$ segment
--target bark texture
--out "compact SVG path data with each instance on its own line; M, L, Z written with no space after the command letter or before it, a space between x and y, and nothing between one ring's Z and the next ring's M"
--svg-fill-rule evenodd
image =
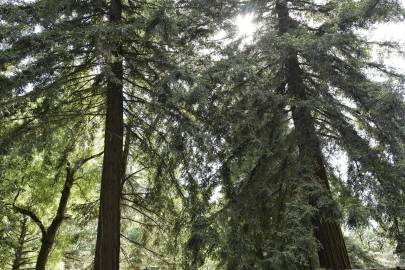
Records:
M112 75L108 80L107 86L106 101L107 106L106 112L104 152L100 197L99 217L94 268L96 270L119 270L120 241L120 213L121 183L123 176L123 168L124 164L123 155L123 87L122 83L123 75L123 63L120 57L120 44L116 43L112 49L112 58L108 61ZM120 0L112 0L110 4L110 15L109 19L111 23L117 23L121 20L122 12L122 4Z
M322 153L319 140L316 134L314 120L311 114L311 110L306 105L298 105L292 107L292 112L293 120L297 136L299 140L298 144L300 160L307 163L311 167L309 171L320 184L325 192L330 193L330 189ZM318 214L312 218L312 224L314 227L314 234L321 246L318 252L319 262L319 266L323 268L336 270L341 269L350 269L351 265L349 259L341 229L339 224L333 221L328 220L320 214ZM299 102L308 100L305 90L305 86L302 77L302 71L300 67L296 51L292 48L286 48L286 61L285 66L287 86L287 94L294 100ZM276 10L279 21L279 33L282 35L290 32L294 30L293 21L289 15L288 7L285 0L278 0ZM316 207L317 203L317 198L311 198L311 204ZM308 180L313 181L313 179Z

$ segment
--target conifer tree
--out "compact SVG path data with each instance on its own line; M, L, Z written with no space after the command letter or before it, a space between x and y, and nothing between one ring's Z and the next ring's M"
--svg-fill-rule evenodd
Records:
M2 72L0 82L2 90L2 118L10 122L8 129L3 131L1 145L3 152L7 153L20 138L39 128L64 125L63 119L82 119L88 117L98 117L99 123L105 114L104 158L101 181L99 221L95 261L95 269L119 269L121 186L123 182L124 166L123 154L124 116L134 118L133 127L127 129L138 138L142 138L151 118L146 112L157 114L159 110L169 115L177 113L178 107L169 108L172 84L180 80L187 80L180 69L182 59L177 54L178 50L187 54L195 40L212 32L212 25L221 20L216 16L225 2L213 1L209 7L197 1L89 1L43 1L28 2L22 1L1 3L1 39L3 46L0 57Z
M326 154L328 148L339 149L348 155L349 180L340 179L340 184L346 187L354 199L358 198L369 211L368 219L377 221L397 243L397 252L401 252L403 244L403 216L394 210L403 203L404 118L403 83L404 75L394 71L382 63L373 62L370 51L374 46L393 49L400 48L393 42L372 42L358 32L379 22L402 19L403 10L398 1L328 1L321 3L314 1L281 1L250 1L246 8L256 13L259 27L252 44L243 45L242 53L237 53L241 45L232 42L223 53L223 59L210 70L211 78L227 78L211 88L210 98L218 101L210 106L219 118L209 117L209 127L225 141L222 179L227 199L228 214L224 217L230 241L222 256L229 269L258 267L279 269L289 262L297 267L343 269L351 267L339 223L341 219L334 199L340 195L330 184L335 178ZM372 72L385 79L379 82L369 76ZM285 235L283 241L291 241L283 246L277 235ZM301 206L305 217L296 210ZM238 240L243 231L247 238ZM301 231L303 227L313 228L309 231ZM272 228L280 228L272 235ZM271 140L275 132L277 140ZM262 209L257 205L265 203ZM276 222L278 216L283 222ZM271 239L277 239L272 246Z

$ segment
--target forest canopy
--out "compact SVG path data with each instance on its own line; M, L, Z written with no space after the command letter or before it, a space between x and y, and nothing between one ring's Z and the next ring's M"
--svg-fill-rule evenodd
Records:
M405 3L397 0L0 0L0 269L165 270L276 270L357 269L405 266L405 48L399 39L375 39L372 30L382 25L405 27Z

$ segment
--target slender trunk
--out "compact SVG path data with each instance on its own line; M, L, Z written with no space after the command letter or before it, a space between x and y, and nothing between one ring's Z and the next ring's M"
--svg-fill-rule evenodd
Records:
M74 171L69 167L67 167L66 172L66 178L59 203L56 215L53 219L50 226L43 232L41 240L41 245L39 253L37 258L35 270L44 270L49 257L50 253L55 241L56 235L63 221L72 186L74 181Z
M14 258L12 266L12 270L19 270L21 265L24 263L23 260L24 246L26 241L27 229L27 223L28 219L25 215L21 221L21 227L20 234L18 240L18 245L16 249L15 250Z
M123 89L122 81L123 77L123 63L119 51L121 46L117 43L112 51L112 60L109 64L114 78L109 78L107 85L106 103L107 103L106 113L105 132L104 153L100 195L100 202L98 228L95 257L94 270L119 270L120 241L120 213L121 183L123 175ZM110 6L110 23L116 23L121 20L122 12L122 4L120 0L112 0Z
M130 156L131 135L130 123L126 126L125 131L125 139L123 151L123 163L122 170L121 189L122 189L124 185L126 180L128 180L127 177L127 172L128 168L127 167Z
M191 234L189 240L188 238L186 249L187 247L188 255L186 269L193 270L197 270L202 263L203 263L201 253L202 236L199 232L201 224L199 219L201 216L201 210L199 206L198 195L198 185L194 178L190 177L188 191L190 195L190 210Z
M321 185L326 192L330 193L330 189L320 144L315 129L314 121L309 108L301 105L297 105L292 107L292 112L293 120L297 136L300 140L298 144L300 157L300 160L308 163L310 167L308 171L312 174ZM320 249L318 250L319 264L322 268L338 270L341 269L350 269L351 267L342 232L338 223L327 219L320 214L318 214L312 218L312 224L314 227L314 234L321 245ZM286 66L286 77L288 88L287 94L298 101L303 101L307 100L304 83L302 77L302 71L299 65L297 53L293 48L287 48ZM278 0L276 9L279 20L279 33L284 34L290 31L292 26L287 5L285 0ZM311 198L311 205L317 206L317 198Z

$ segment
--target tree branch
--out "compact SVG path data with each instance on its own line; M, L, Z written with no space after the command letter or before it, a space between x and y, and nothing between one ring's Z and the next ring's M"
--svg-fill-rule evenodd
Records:
M87 162L102 155L105 152L103 151L99 153L86 158L81 159L75 163L75 165L73 169L74 173L77 170Z
M30 217L32 221L36 223L39 228L40 228L42 235L44 235L46 234L46 230L45 227L41 221L36 214L32 211L28 209L25 209L21 207L17 206L14 204L13 206L14 210L23 215Z

